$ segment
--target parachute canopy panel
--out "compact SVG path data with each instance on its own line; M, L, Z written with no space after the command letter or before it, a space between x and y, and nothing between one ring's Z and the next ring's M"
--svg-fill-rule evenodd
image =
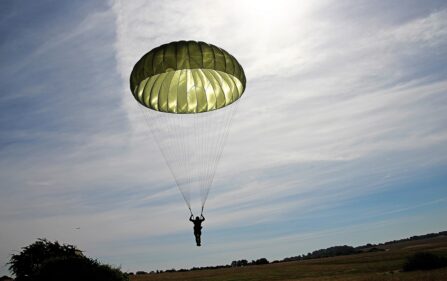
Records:
M196 113L212 111L229 105L240 98L245 89L246 81L244 70L235 58L224 50L213 45L202 42L190 41L179 41L170 43L157 47L146 54L135 64L130 77L131 90L136 100L145 107L161 112L174 113Z

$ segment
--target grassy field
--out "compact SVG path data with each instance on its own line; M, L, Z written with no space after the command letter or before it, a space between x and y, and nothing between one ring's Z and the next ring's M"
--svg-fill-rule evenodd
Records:
M289 281L296 280L312 281L335 280L352 281L356 280L367 281L398 281L402 280L415 281L447 281L447 268L427 271L400 272L406 257L417 252L424 251L447 255L447 236L442 236L424 240L403 242L378 247L387 251L366 253L347 256L281 263L265 265L197 271L139 275L131 276L131 281L137 281L188 280L225 281L246 281L279 280Z

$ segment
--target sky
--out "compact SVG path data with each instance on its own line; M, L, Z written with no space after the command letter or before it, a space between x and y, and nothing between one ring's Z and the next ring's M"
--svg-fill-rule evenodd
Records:
M335 245L357 245L382 242L422 234L447 230L447 6L446 1L351 1L347 0L295 1L48 1L2 0L0 4L0 246L0 275L9 274L6 264L11 255L40 238L73 244L90 256L128 271L164 269L226 264L239 259L280 259ZM244 68L247 79L246 90L240 101L206 206L201 248L195 246L188 210L131 94L128 82L133 65L145 53L162 44L180 40L200 40L219 46L233 55Z

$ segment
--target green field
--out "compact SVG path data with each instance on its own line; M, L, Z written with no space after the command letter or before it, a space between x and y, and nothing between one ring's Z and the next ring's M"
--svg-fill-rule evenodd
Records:
M288 262L264 265L196 271L138 275L131 276L131 281L192 280L223 281L250 281L273 280L285 280L289 281L296 280L316 281L323 280L340 280L350 281L354 280L371 281L396 281L400 280L423 281L447 281L447 268L427 271L400 272L406 257L417 252L425 251L447 256L447 235L428 239L403 242L377 247L387 250L382 252L375 252L352 255L301 261Z

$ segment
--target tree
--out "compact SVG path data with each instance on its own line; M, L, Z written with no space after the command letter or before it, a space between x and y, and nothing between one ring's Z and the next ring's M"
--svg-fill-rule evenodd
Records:
M237 267L246 266L248 265L248 261L244 259L242 260L232 261L231 266L232 267Z
M97 261L83 255L82 252L72 245L59 244L58 242L51 242L45 239L39 239L31 245L22 248L21 252L12 256L9 263L9 268L16 276L16 281L58 281L62 280L67 281L95 281L99 280L116 281L128 281L128 277L118 269L110 266L101 264Z
M16 281L22 281L33 280L40 270L43 263L50 258L73 257L83 257L82 252L72 245L59 244L58 242L51 242L45 239L39 239L31 245L22 248L22 251L18 254L13 254L9 262L9 270L16 275Z
M259 265L265 264L269 264L269 261L265 258L261 258L259 259L255 261L254 260L254 264Z

